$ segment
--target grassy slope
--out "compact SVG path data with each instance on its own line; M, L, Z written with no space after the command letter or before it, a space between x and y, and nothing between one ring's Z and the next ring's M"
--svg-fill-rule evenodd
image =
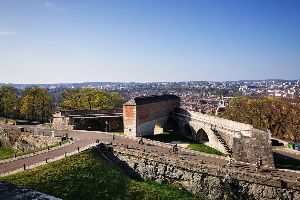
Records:
M132 179L119 170L102 156L94 147L86 151L64 159L27 171L1 178L4 180L36 190L59 198L66 199L139 199L201 199L183 189L180 189L168 184L160 184L149 180L140 181Z
M7 148L3 147L0 147L0 161L2 157L3 159L14 155L14 152L11 147Z

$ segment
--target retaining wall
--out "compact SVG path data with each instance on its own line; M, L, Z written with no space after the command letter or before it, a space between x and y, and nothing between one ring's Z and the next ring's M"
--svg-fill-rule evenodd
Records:
M266 176L262 176L259 174L235 172L227 168L221 168L209 166L202 164L173 159L167 157L154 155L149 154L119 147L115 147L114 151L106 151L105 155L114 163L124 171L132 175L137 175L146 179L154 180L160 183L170 183L185 188L191 192L200 196L204 196L210 199L280 199L293 200L300 199L300 186L298 182L293 182L286 180L282 180L278 177Z

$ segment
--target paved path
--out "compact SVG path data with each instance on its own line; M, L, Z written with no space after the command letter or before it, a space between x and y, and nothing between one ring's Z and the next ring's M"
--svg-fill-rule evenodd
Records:
M172 145L168 144L144 139L145 144L143 145L138 144L138 138L130 138L116 134L113 141L113 134L101 132L81 131L55 131L55 134L60 136L68 132L69 137L73 138L75 142L59 149L32 156L27 158L19 159L9 162L0 164L0 178L2 173L5 173L22 168L24 164L27 166L33 165L37 163L43 162L47 159L52 159L65 154L65 151L68 154L84 147L95 142L98 138L100 142L107 143L111 142L115 145L123 146L128 145L131 149L140 150L144 149L148 152L155 153L166 156L175 156L182 159L198 163L202 162L213 167L225 167L234 171L238 171L242 172L268 176L270 176L271 171L274 176L282 179L295 181L296 177L300 177L300 172L297 172L289 170L281 170L264 166L261 168L260 172L255 172L255 168L254 164L233 161L233 166L226 166L226 158L224 157L214 155L195 151L182 147L179 148L178 154L172 154L168 152L172 147ZM35 134L39 134L50 135L51 129L36 129Z

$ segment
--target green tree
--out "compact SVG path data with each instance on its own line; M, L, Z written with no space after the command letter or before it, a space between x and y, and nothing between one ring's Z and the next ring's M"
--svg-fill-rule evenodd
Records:
M95 108L96 107L97 95L97 90L96 90L92 88L82 88L81 91L83 93L84 103L83 101L84 107L84 109L87 109L91 110Z
M2 86L0 89L0 115L5 117L9 117L18 118L20 117L20 111L19 113L20 105L20 98L18 90L12 86Z
M82 88L80 91L77 87L77 89L73 89L63 90L61 93L61 99L62 103L60 103L57 105L60 110L82 110L103 109L107 109L120 108L124 102L124 100L120 94L115 92L109 93L106 92L102 90L98 90L91 88Z
M59 103L58 106L60 109L65 110L83 110L85 109L84 105L84 101L82 93L78 88L74 89L70 89L64 90L61 92L61 97L62 103Z
M28 88L27 88L23 91L23 95L21 109L21 113L25 115L28 118L26 119L42 121L43 122L50 117L51 117L53 109L53 101L51 97L47 94L46 90L39 87L30 87Z

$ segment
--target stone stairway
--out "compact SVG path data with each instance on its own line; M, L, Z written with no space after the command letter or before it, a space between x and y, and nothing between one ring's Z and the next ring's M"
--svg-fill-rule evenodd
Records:
M232 151L229 147L224 139L220 134L215 128L211 128L211 130L212 130L219 141L224 147L228 154L231 154L232 152Z

